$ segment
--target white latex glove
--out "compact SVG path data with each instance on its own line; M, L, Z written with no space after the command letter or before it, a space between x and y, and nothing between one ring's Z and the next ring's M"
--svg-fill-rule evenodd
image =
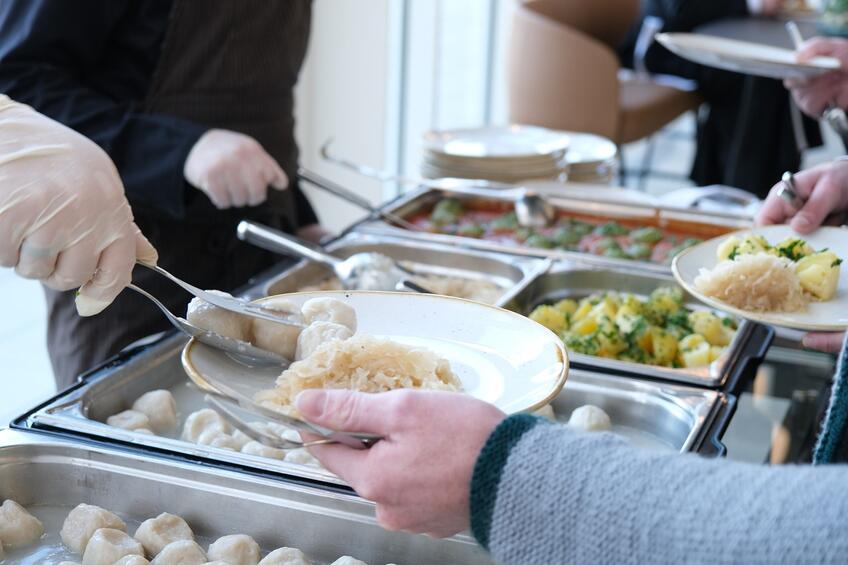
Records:
M266 200L268 185L280 190L285 190L288 186L288 178L277 162L251 137L235 132L217 129L212 129L205 133L196 143L187 157L184 169L184 176L189 183L206 194L217 208L221 209L259 205Z
M79 313L85 316L101 312L131 280L131 274L136 258L149 263L157 262L157 253L136 226L118 173L108 156L94 143L70 129L0 94L0 265L14 268L20 276L42 280L47 286L59 290L69 290L81 286L76 302Z

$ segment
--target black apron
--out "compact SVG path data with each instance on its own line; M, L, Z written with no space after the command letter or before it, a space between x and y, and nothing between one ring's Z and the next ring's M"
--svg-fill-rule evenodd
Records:
M180 117L215 128L227 129L253 136L280 164L290 178L295 180L298 152L294 137L293 91L306 50L311 18L311 0L242 0L210 3L202 0L174 0L160 58L144 106L146 111ZM187 191L187 218L179 222L137 214L137 223L159 252L161 266L201 288L232 290L248 282L251 277L280 261L280 257L238 241L234 233L239 220L248 218L291 232L315 218L296 188L285 191L269 190L269 200L257 207L218 211L203 193L190 187ZM58 389L71 385L79 374L100 363L142 337L168 329L169 324L155 306L136 294L125 291L101 314L87 319L76 315L73 292L61 292L45 289L48 306L48 347ZM176 314L184 313L190 296L176 286L148 270L136 268L133 281L156 296Z

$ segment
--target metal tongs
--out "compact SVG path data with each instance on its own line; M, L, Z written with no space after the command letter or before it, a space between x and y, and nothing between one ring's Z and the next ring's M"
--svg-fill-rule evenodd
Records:
M239 390L243 376L235 376L233 382L207 375L201 375L196 371L187 371L188 376L193 383L209 394L208 399L232 425L253 439L271 447L286 449L330 443L341 443L357 449L367 448L381 437L373 435L337 432L316 426L254 402L250 396ZM262 382L272 381L291 361L248 343L199 328L171 312L163 303L141 288L131 284L127 287L152 301L175 327L200 342L206 344L250 368L250 373ZM139 262L138 264L154 271L173 281L191 294L215 306L235 313L302 328L303 324L280 312L241 299L219 295L202 290L180 279L160 267ZM321 439L304 442L296 442L254 429L228 405L236 404L244 410L302 432L323 437Z
M268 365L283 368L289 365L290 361L277 354L255 346L247 342L219 334L196 326L172 312L158 299L140 287L130 283L127 288L150 300L160 309L172 325L184 333L210 346L227 352L230 356L243 363ZM277 323L304 328L303 324L294 318L276 310L270 310L238 298L224 296L202 290L178 278L159 266L138 262L137 264L154 271L174 282L188 292L206 302L223 309L241 315L253 317Z

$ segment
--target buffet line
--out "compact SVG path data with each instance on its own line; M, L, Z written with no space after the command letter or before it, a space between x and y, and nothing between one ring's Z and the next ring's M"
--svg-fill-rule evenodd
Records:
M744 217L545 195L557 213L552 225L535 229L519 226L514 214L515 194L508 191L419 189L384 206L382 211L409 221L408 230L371 216L326 245L326 251L339 258L375 251L396 261L422 286L435 292L493 304L530 317L562 335L572 364L564 389L539 413L566 423L578 407L596 405L608 415L612 431L646 449L724 455L721 437L731 420L739 395L762 361L774 335L770 327L714 313L677 287L668 267L668 256L694 242L749 226ZM337 555L350 554L368 563L487 563L487 556L465 535L446 540L383 531L375 522L372 505L356 496L340 479L324 469L303 449L296 453L250 445L209 407L205 393L187 381L182 356L186 337L172 332L130 350L84 375L76 385L14 420L12 430L0 432L0 468L10 491L4 494L26 506L72 507L79 502L96 503L127 515L146 517L173 507L203 533L231 531L230 518L262 545L282 534L318 562L331 562ZM326 268L315 263L282 261L279 267L258 277L242 294L250 299L309 290L339 289L339 283ZM177 423L162 431L132 425L117 415L167 390L176 407ZM200 422L214 422L232 442L204 441ZM632 319L632 331L614 334L605 323Z

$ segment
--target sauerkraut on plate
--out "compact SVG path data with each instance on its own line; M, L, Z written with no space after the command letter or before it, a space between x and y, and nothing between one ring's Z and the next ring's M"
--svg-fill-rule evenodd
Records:
M828 301L835 295L840 273L842 260L834 252L827 249L816 250L806 241L797 237L788 237L774 246L762 235L748 234L741 238L732 236L723 241L716 250L717 264L712 269L702 268L694 282L697 288L705 294L741 309L759 312L781 311L792 312L804 309L811 300Z
M785 224L755 228L708 241L678 255L673 262L672 269L677 280L687 291L709 305L748 319L777 326L807 331L840 331L848 329L848 282L840 275L843 258L848 256L848 228L822 227L810 234L801 237Z

